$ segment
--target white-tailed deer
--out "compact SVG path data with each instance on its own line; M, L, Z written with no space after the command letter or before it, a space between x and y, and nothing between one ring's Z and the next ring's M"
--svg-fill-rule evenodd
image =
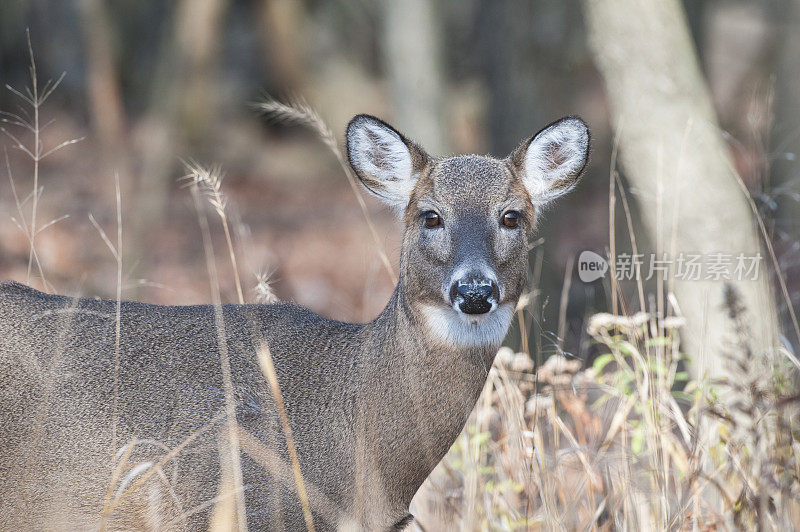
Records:
M354 324L328 320L294 304L167 307L130 302L120 304L120 336L116 335L117 302L48 295L15 283L0 284L0 528L7 530L114 528L206 528L214 508L231 496L222 485L230 460L226 456L226 387L220 367L220 351L224 348L230 363L241 451L241 466L247 523L250 528L302 530L306 527L279 414L257 357L263 341L269 345L317 531L349 527L370 530L402 529L410 520L409 505L412 497L455 440L477 400L526 282L528 244L541 206L571 189L587 163L590 135L584 121L570 116L555 122L524 142L504 160L472 155L435 159L387 124L371 116L358 115L347 126L347 150L350 162L365 187L400 212L404 223L399 282L385 309L370 323Z

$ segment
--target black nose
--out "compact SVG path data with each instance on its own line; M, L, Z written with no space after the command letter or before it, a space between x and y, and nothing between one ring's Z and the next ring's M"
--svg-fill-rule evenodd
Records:
M498 294L498 289L496 283L487 279L473 277L457 281L452 287L450 295L454 303L458 303L459 310L467 314L483 314L489 312L492 306L492 299L497 300Z

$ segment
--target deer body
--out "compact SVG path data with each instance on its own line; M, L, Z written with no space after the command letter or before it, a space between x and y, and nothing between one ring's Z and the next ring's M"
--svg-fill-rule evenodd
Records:
M213 509L229 496L224 384L220 370L220 354L229 356L241 447L241 462L248 526L252 529L305 529L282 426L271 391L256 358L263 342L269 344L317 531L349 527L381 531L402 528L409 520L408 507L416 491L456 439L480 393L525 282L527 241L533 230L536 204L572 186L585 165L589 133L577 118L556 123L525 142L506 161L474 156L434 159L383 122L361 115L348 126L348 155L365 187L399 208L406 220L398 286L383 312L372 323L352 324L328 320L294 304L167 307L129 302L121 303L119 349L116 344L116 302L48 295L12 282L0 286L0 528L70 529L163 527L193 529L207 527Z

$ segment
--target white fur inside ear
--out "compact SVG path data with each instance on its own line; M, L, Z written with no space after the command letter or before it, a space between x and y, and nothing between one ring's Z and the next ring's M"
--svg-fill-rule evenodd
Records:
M567 192L575 185L577 178L587 159L589 138L588 128L582 120L575 118L566 118L541 131L531 142L526 151L524 161L524 183L534 203L545 203Z
M378 122L365 120L356 125L348 139L351 161L361 175L362 180L368 189L396 208L402 209L407 205L416 180L413 171L412 157L406 144L397 133Z

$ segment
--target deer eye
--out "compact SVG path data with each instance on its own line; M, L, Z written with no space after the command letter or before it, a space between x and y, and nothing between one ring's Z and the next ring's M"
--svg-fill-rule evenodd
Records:
M519 220L521 216L519 212L515 211L507 211L503 216L501 222L504 227L511 229L517 228L519 224Z
M441 225L441 218L436 212L432 211L424 211L421 216L424 219L425 227L429 228L433 228L437 227Z

